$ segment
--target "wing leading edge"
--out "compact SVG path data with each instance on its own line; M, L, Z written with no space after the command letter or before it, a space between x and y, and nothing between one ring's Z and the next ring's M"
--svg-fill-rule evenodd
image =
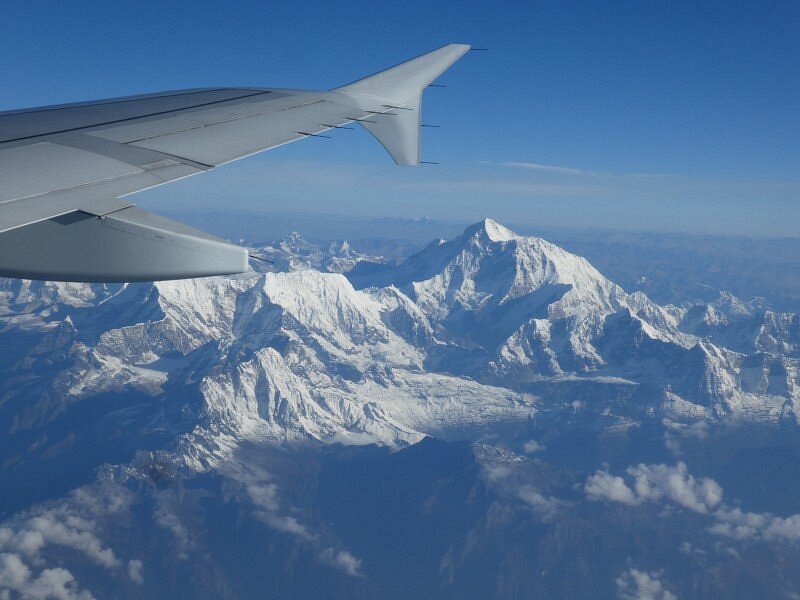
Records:
M203 89L0 113L0 276L86 282L145 281L239 273L248 270L247 250L179 223L138 209L130 201L129 194L214 168L221 164L356 121L375 135L398 164L419 165L419 133L422 90L470 48L463 45L450 45L331 92L266 89Z

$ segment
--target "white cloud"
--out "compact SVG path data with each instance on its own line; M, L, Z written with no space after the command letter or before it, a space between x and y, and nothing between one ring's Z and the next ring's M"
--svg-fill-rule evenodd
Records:
M478 454L485 478L491 484L508 499L521 500L532 509L533 513L542 521L549 522L556 518L559 511L569 503L544 494L531 483L531 468L534 463L529 459L521 455L516 454L501 446L483 446ZM524 449L528 452L543 450L543 446L534 440L530 440L524 444Z
M320 553L320 557L326 562L344 571L351 576L360 576L360 570L362 561L346 550L336 550L333 548L329 548Z
M489 480L493 482L497 482L507 478L513 474L513 470L510 466L503 464L498 464L490 463L484 465L484 473Z
M9 592L13 592L23 598L34 600L54 599L59 600L93 600L91 592L80 590L73 576L68 570L61 568L44 569L36 576L18 555L11 553L0 553L0 598L12 598Z
M61 546L79 553L94 563L108 569L117 569L123 565L112 550L101 541L102 523L109 519L115 519L130 506L131 494L122 487L114 484L105 484L76 490L60 503L49 503L17 516L0 528L0 600L11 597L71 599L84 600L92 598L91 592L81 589L71 572L61 567L48 568L45 551L49 546Z
M705 514L721 502L723 493L722 489L717 482L709 478L697 479L689 473L685 463L679 462L674 468L664 464L654 465L646 465L642 464L628 469L628 473L634 477L634 489L638 497L643 501L655 501L665 497L682 506L696 512Z
M683 452L680 442L684 439L688 439L705 440L709 435L709 426L707 422L701 421L688 425L678 424L665 419L664 421L671 429L664 432L664 439L665 447L675 455L680 456Z
M0 528L0 550L12 551L37 561L41 550L48 544L64 546L80 552L99 565L109 568L118 566L119 562L110 548L105 548L99 538L91 531L93 524L85 519L72 515L62 510L46 511L40 515L28 519L15 531L8 527Z
M101 486L99 490L95 487L80 488L72 492L69 497L71 502L90 514L97 515L110 515L117 514L128 509L133 501L132 493L124 487L117 485L106 484Z
M768 515L744 512L737 508L728 508L723 506L714 514L718 522L709 529L714 534L736 539L749 539L757 537L762 529L763 530L769 519Z
M48 503L21 514L6 522L0 529L0 600L7 597L72 599L85 600L93 597L89 591L82 590L69 570L62 568L48 568L46 550L53 546L69 548L96 564L110 570L118 569L124 565L110 548L102 542L103 524L120 518L120 514L129 509L133 495L123 487L111 482L75 490L65 500Z
M97 537L91 532L87 530L90 526L83 520L74 518L70 519L67 515L67 525L54 519L52 514L47 513L44 515L30 519L26 525L29 529L42 535L46 543L66 546L81 552L98 564L108 568L118 566L119 562L110 548L105 548Z
M246 488L247 493L254 505L269 511L276 511L280 508L277 495L278 487L273 483L265 484L251 483L247 483Z
M141 584L144 582L143 571L143 564L141 560L133 559L128 562L128 576L134 583Z
M579 177L608 178L626 177L627 178L664 178L668 176L662 174L640 173L613 173L588 170L576 168L530 162L518 161L511 161L507 162L495 163L499 166L508 167L564 176Z
M19 590L30 578L30 570L18 556L10 553L0 554L0 589L6 589Z
M661 573L640 571L636 569L630 568L619 576L616 580L618 595L622 600L677 600L677 596L666 589L664 585L660 580Z
M273 529L285 533L292 534L307 540L312 540L317 538L294 516L282 514L278 486L270 481L270 474L259 467L249 467L245 469L240 469L227 473L231 478L243 485L247 496L257 509L254 513L256 517Z
M553 521L564 503L556 498L545 496L531 486L524 486L518 492L519 497L533 508L534 512L545 522Z
M763 534L766 539L784 539L794 541L800 540L800 514L796 514L786 518L778 517L774 517L770 520L769 524L765 529Z
M711 516L715 522L707 529L712 534L738 540L774 540L800 543L800 513L783 518L769 513L758 513L746 512L723 503L723 488L711 478L696 478L689 473L685 464L680 462L675 466L642 464L626 469L630 482L619 476L614 476L606 470L599 470L588 478L583 490L590 500L616 502L634 506L649 502L669 501L697 513Z
M280 515L266 511L255 513L268 525L279 532L289 533L308 540L315 539L314 535L310 533L306 527L298 521L295 517L291 516Z
M524 452L530 454L546 450L546 446L542 444L535 440L531 440L524 443L523 448Z
M552 173L564 175L585 176L593 176L602 175L599 173L575 168L528 162L511 161L507 162L497 163L501 166Z
M682 450L680 444L674 435L670 432L664 432L664 442L666 449L673 453L674 455L678 456L682 454Z
M619 476L614 476L606 471L598 470L595 474L589 477L585 485L584 489L589 499L597 501L602 500L608 500L629 505L636 505L641 502L636 496L632 489L628 487L623 478Z
M28 557L36 557L45 543L44 538L40 532L24 529L16 532L9 528L0 528L0 550L4 549L16 552Z
M621 476L614 476L604 470L600 470L588 478L584 489L588 497L593 500L607 500L634 505L666 499L698 513L706 514L722 502L723 491L717 482L708 478L697 479L689 473L685 463L679 462L675 467L663 464L649 465L641 464L627 469L627 474L634 479L630 486Z
M800 514L783 517L776 516L770 513L759 513L745 512L738 508L730 508L723 505L713 514L717 522L709 528L710 532L716 535L741 540L759 539L792 542L800 542Z
M704 555L708 553L704 550L696 547L688 542L683 542L680 548L680 551L685 554L690 555L695 554L700 555Z
M606 188L605 186L570 183L548 183L521 181L512 181L492 179L475 180L458 179L460 180L450 180L414 182L399 184L395 187L402 190L421 190L442 193L459 193L463 192L480 193L487 195L510 195L526 197L540 197L544 198L570 196L580 197L591 196Z
M163 499L159 498L159 505L153 514L155 524L162 528L171 532L175 539L178 549L177 559L188 560L188 552L193 548L193 544L189 530L184 526L179 517L167 504Z

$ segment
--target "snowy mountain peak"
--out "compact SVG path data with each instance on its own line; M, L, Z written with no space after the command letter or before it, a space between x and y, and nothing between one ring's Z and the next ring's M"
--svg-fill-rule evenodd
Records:
M490 242L505 242L513 240L517 238L517 234L500 224L489 218L487 218L468 229L468 231L472 230L486 236Z

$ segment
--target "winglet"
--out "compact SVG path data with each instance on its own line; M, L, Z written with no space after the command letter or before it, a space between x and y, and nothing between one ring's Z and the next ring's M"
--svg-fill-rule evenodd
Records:
M366 113L376 115L368 121L360 121L383 145L398 165L420 165L420 142L421 102L423 90L470 49L470 45L450 44L386 70L334 90L355 100L359 108Z

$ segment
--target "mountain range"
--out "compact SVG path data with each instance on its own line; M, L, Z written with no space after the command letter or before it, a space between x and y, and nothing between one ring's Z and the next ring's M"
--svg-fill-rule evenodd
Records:
M253 271L241 276L143 284L96 285L4 280L0 283L0 489L0 589L26 597L253 597L262 595L340 597L660 597L747 594L786 595L800 586L786 565L800 564L800 478L790 478L800 457L796 430L800 396L800 318L719 290L713 302L662 306L607 279L586 260L540 238L521 236L487 218L449 241L437 240L400 262L362 253L341 242L320 247L296 235L254 249Z

